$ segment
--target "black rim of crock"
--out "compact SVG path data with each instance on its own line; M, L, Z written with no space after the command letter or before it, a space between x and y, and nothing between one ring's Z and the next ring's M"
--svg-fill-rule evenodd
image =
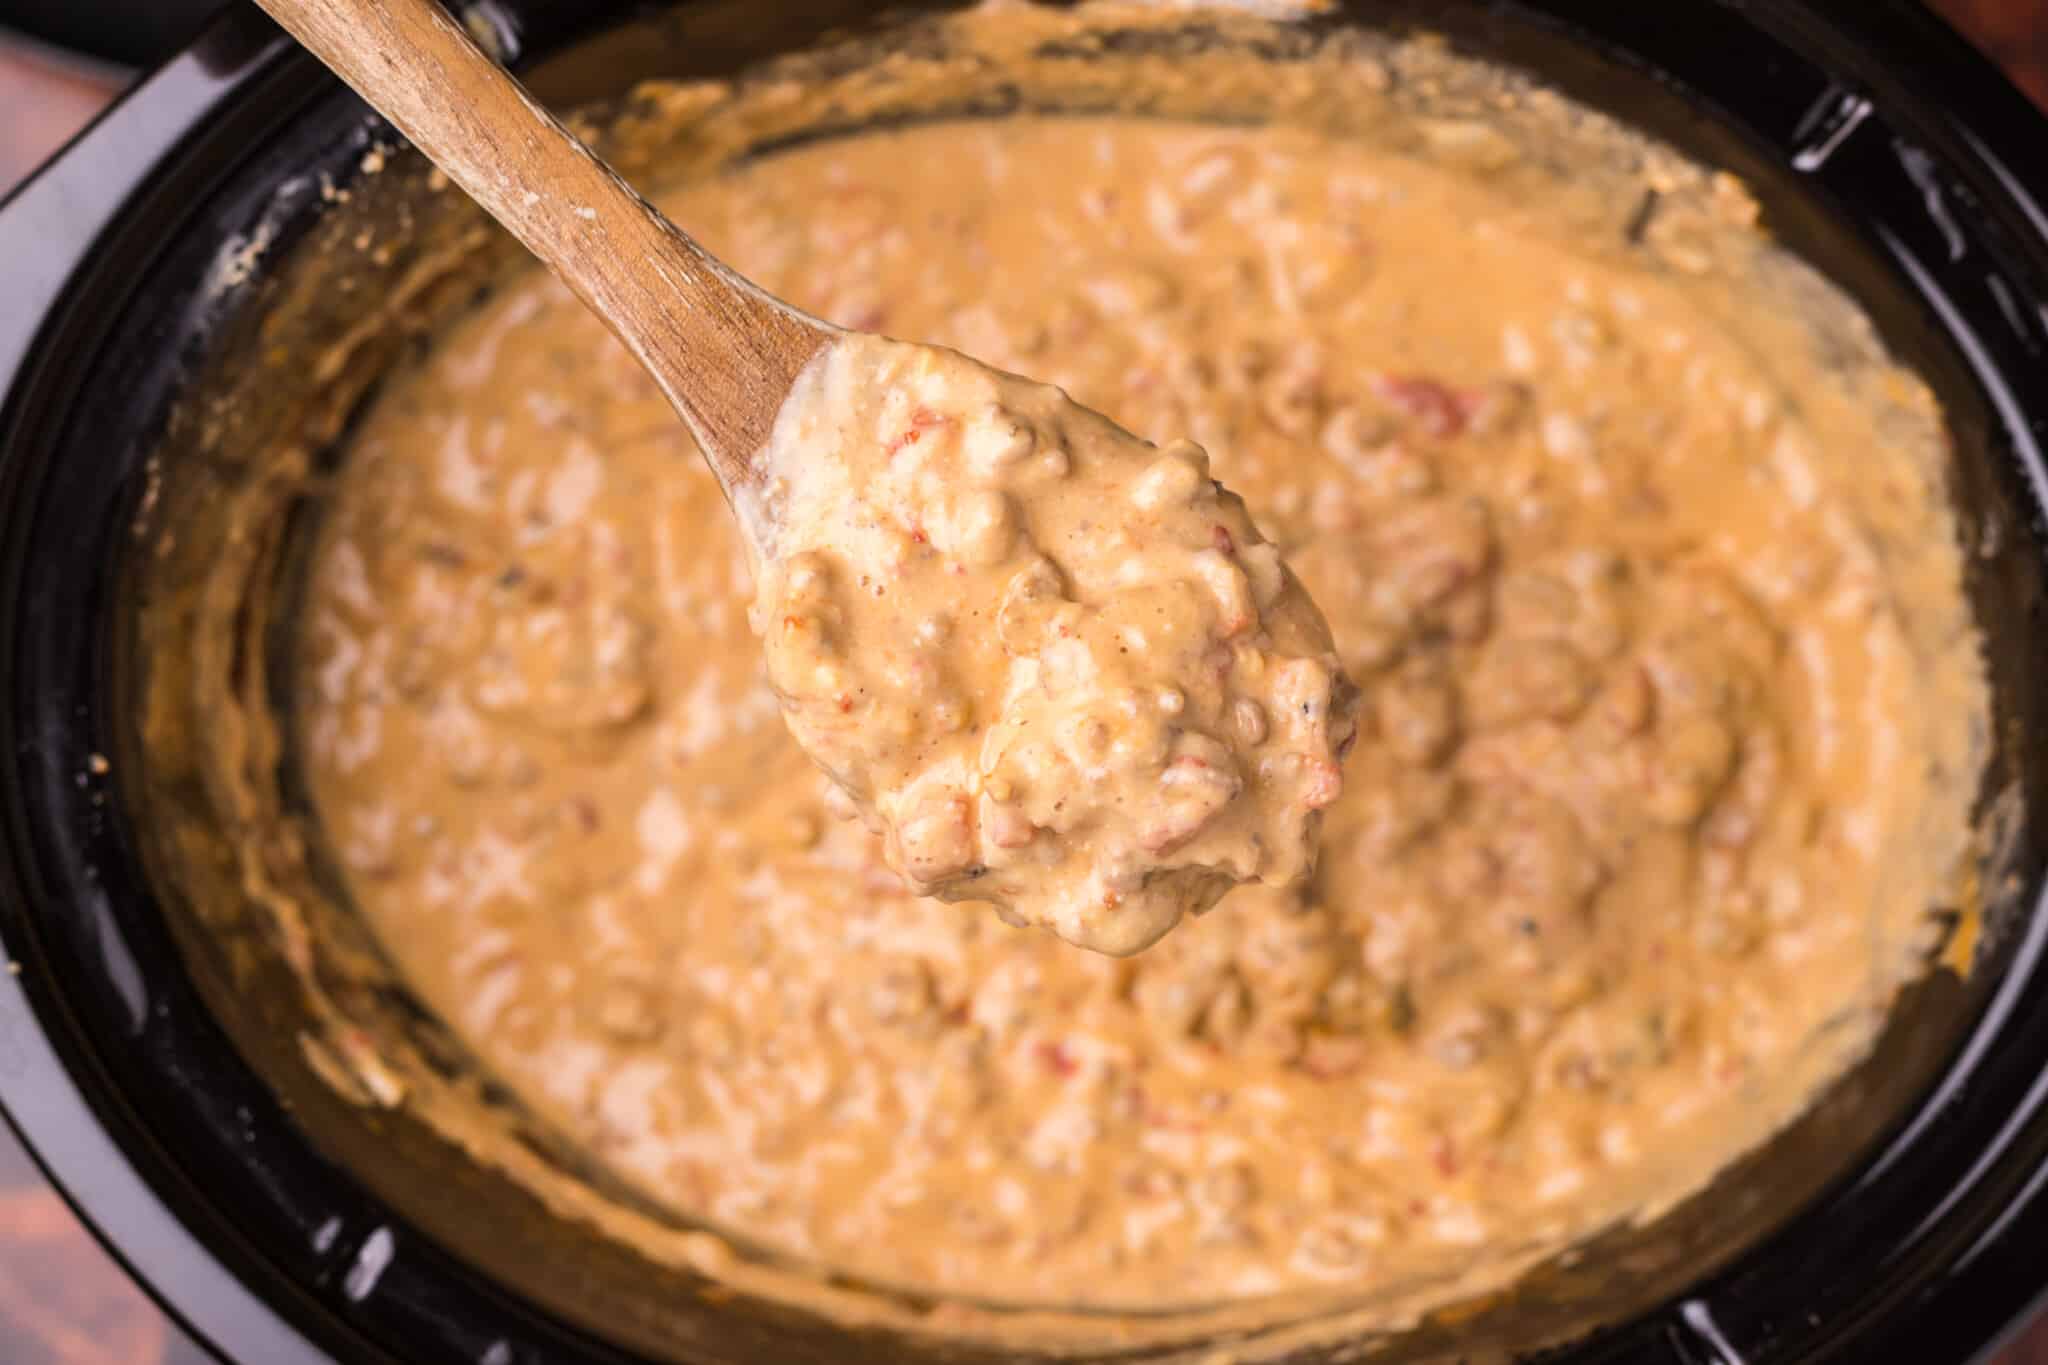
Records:
M0 786L0 943L20 974L0 974L0 1104L47 1173L122 1262L177 1319L224 1357L254 1365L325 1359L624 1362L628 1357L520 1302L404 1230L404 1221L312 1152L188 989L141 992L136 954L169 951L167 935L116 917L89 875L135 876L111 793L78 776L99 744L106 643L78 624L102 619L89 587L23 600L21 553L36 449L53 441L107 320L77 308L148 258L145 243L181 220L200 196L193 164L225 170L241 152L215 132L231 109L284 122L334 84L246 5L142 82L0 208L0 259L8 264L0 340L0 652L13 770ZM1819 193L1865 199L1875 176L1899 177L1899 147L1924 149L1905 186L1937 210L1879 214L1878 246L1921 293L1989 394L2037 504L2048 499L2039 441L2048 434L2048 383L2017 392L1998 375L2048 376L2048 123L1978 54L1911 0L1869 0L1840 15L1789 0L1671 6L1552 0L1500 9L1569 30L1623 61L1683 77L1701 61L1753 62L1754 82L1700 102L1803 171ZM1569 1351L1572 1359L1726 1365L1797 1359L1962 1361L1989 1347L2048 1286L2048 1018L2048 931L2037 906L2006 973L1934 1094L1844 1184L1691 1295ZM598 6L511 0L488 11L512 46L542 52L580 31ZM140 1112L109 1078L107 1039L149 1054L159 1073L205 1078L177 1093L182 1113ZM62 945L36 924L55 856L90 874L67 888ZM127 494L57 472L83 527ZM92 1021L51 972L95 972ZM394 1253L368 1293L349 1274L368 1249ZM1994 1136L1965 1145L1941 1141L1943 1127ZM160 172L185 167L172 194Z

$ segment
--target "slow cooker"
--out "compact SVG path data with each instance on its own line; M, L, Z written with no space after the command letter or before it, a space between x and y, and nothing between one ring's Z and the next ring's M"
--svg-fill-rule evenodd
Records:
M0 948L0 1104L44 1166L121 1260L200 1340L246 1365L325 1360L524 1365L540 1362L998 1360L989 1347L843 1327L657 1266L541 1204L392 1107L349 1102L322 1074L290 976L153 853L169 831L203 827L209 799L137 755L137 601L178 567L135 529L180 508L188 557L221 553L191 413L209 388L232 388L251 349L295 328L345 329L387 295L376 278L300 317L286 307L365 167L402 141L250 6L231 8L0 208L0 727ZM1800 1122L1662 1220L1605 1235L1501 1296L1391 1338L1308 1351L1299 1360L1552 1360L1727 1365L1801 1361L1965 1361L1986 1349L2048 1286L2048 918L2040 909L2048 851L2048 464L2048 123L1948 30L1908 0L1842 5L1769 0L1651 6L1592 0L1356 0L1292 21L1311 33L1347 25L1438 31L1462 52L1515 67L1746 179L1764 205L1768 229L1853 294L1942 399L1957 452L1952 474L1995 691L1996 755L1983 792L1983 912L1936 908L1965 928L1940 969L1907 992L1869 1061L1834 1085ZM884 49L899 18L847 0L703 0L659 8L613 0L472 0L463 15L546 100L566 106L617 95L640 78L722 75L839 32L867 32ZM1200 42L1204 11L1190 7L1183 37ZM1102 1358L1165 1358L1166 1348L1136 1348Z

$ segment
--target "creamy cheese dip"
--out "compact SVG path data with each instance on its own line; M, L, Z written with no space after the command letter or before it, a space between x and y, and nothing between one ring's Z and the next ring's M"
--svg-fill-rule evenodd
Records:
M1353 697L1320 614L1236 497L1212 480L1206 453L1184 440L1159 449L1072 402L1057 389L993 371L955 352L848 334L812 362L784 404L763 462L764 491L741 499L765 546L752 620L792 733L883 840L887 861L917 893L990 903L1008 923L1044 925L1074 944L1121 956L1138 951L1242 881L1294 886L1313 868L1321 812L1341 791L1339 760L1354 731Z
M1539 90L1457 104L1457 120L1387 116L1342 134L1167 118L945 120L809 143L687 178L661 199L705 243L766 287L842 325L945 346L1056 386L1160 446L1103 479L1041 391L982 377L956 386L931 353L883 344L846 361L896 385L836 471L916 591L875 598L816 546L756 582L718 488L658 392L563 288L538 272L515 278L393 377L356 428L313 553L300 624L293 734L320 837L405 986L452 1030L482 1071L637 1200L788 1261L647 1218L607 1191L543 1164L469 1093L425 1068L393 1081L344 1030L330 1053L481 1159L648 1253L754 1291L824 1306L850 1320L1058 1343L1171 1339L1187 1322L1254 1326L1350 1304L1349 1328L1397 1326L1699 1188L1862 1056L1901 983L1925 964L1927 910L1956 893L1986 704L1942 486L1939 413L1863 322L1752 227L1743 190L1652 150L1546 179L1584 123ZM1286 880L1324 799L1319 860L1295 885L1245 885L1133 957L1110 958L916 892L966 894L1060 845L1065 799L1162 901L1124 922L1038 902L1010 910L1084 941L1130 948L1213 890L1211 874ZM1290 65L1173 51L1143 85L1153 106L1194 109L1257 91L1299 123L1445 82L1441 56L1345 56ZM890 815L892 838L834 818L835 791L791 740L782 710ZM949 712L948 650L1022 679L991 715ZM1100 734L1068 734L1030 748L1051 679L1115 712ZM868 747L911 737L962 779L944 789L900 780ZM1179 547L1123 579L1115 536L1155 512ZM957 620L954 566L1013 606L1005 626ZM1357 734L1340 793L1318 766L1341 746L1339 670L1359 687ZM252 835L243 877L287 879L298 845ZM817 647L838 631L910 641L881 666ZM1147 602L1166 609L1158 664L1118 654ZM1157 683L1224 632L1214 689ZM907 1318L849 1282L912 1290L937 1308ZM734 107L793 108L801 87L764 87ZM1072 499L1044 518L1026 509L1034 479Z

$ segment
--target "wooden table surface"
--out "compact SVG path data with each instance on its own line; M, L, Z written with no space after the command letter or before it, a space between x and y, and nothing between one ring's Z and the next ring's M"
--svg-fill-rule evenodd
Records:
M0 1365L202 1365L211 1358L165 1318L93 1241L40 1176L5 1125L0 1123ZM70 63L9 39L0 27L0 195L56 148L118 91L108 73ZM1998 62L2044 107L2048 109L2048 0L1931 0ZM1999 1355L1993 1365L2048 1365L2048 1317ZM2044 1286L2048 1286L2048 1259L2044 1259Z

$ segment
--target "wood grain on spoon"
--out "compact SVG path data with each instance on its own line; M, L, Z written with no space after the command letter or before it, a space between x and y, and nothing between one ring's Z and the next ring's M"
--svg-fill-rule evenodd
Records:
M257 0L260 6L408 137L422 152L564 280L618 335L687 422L729 496L757 481L752 457L766 444L784 397L803 368L837 330L769 295L728 268L667 220L487 57L434 0Z

